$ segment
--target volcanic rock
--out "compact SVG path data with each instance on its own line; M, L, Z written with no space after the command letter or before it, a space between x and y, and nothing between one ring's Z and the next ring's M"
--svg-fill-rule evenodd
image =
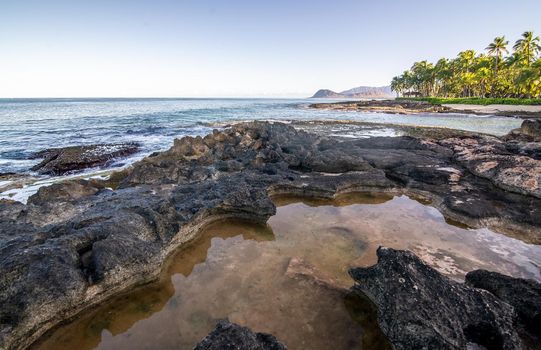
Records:
M362 191L420 195L428 199L448 217L474 227L492 226L527 242L539 244L541 240L541 199L534 181L539 164L528 154L503 161L500 153L515 144L508 141L479 135L438 139L422 139L410 137L355 139L324 137L297 130L291 126L278 123L254 122L239 124L203 137L187 137L177 140L168 151L156 153L111 176L110 180L70 181L43 188L24 204L0 199L0 348L19 349L27 346L47 330L87 308L129 289L156 279L166 258L179 247L195 237L205 225L226 218L237 218L264 224L276 211L270 197L283 194L332 199L335 195ZM482 160L478 159L479 152L484 152L485 161L498 161L502 170L498 172L475 170ZM514 167L530 174L512 176ZM522 185L520 179L529 180Z
M280 350L287 350L286 346L280 342L272 335L264 333L255 333L248 328L240 326L227 320L223 320L218 322L215 329L193 348L196 350Z
M38 152L31 156L31 159L45 158L40 163L31 168L32 171L36 171L42 174L61 175L73 171L105 165L116 158L124 157L137 152L139 149L139 145L132 143L125 143L123 144L102 144L82 146L75 146L49 149Z
M367 295L378 307L378 321L382 330L397 350L416 349L465 349L474 343L489 349L524 349L523 345L515 326L517 316L513 307L486 291L453 281L434 270L409 251L403 251L380 247L377 252L378 264L367 268L355 268L350 270L350 274L356 283L352 290Z
M489 291L503 301L514 307L517 312L519 323L532 338L537 338L538 347L541 336L541 284L535 281L510 277L495 272L491 272L484 270L476 270L466 274L466 283L476 288L480 288Z

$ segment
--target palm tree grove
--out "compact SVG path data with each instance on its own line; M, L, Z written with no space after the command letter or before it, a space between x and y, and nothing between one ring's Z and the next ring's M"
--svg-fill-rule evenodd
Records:
M465 98L507 98L530 99L541 97L541 38L530 31L526 31L511 47L505 36L497 37L486 47L486 53L476 53L473 49L460 52L457 57L452 59L442 58L434 64L426 61L415 62L410 69L392 79L391 87L399 96L410 97Z

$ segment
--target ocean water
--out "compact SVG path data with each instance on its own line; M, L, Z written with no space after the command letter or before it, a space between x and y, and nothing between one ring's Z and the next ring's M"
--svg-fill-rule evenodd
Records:
M203 135L215 128L231 122L247 120L349 120L374 123L388 123L445 127L502 135L520 125L520 120L512 118L492 117L480 117L468 115L401 115L314 110L306 107L315 100L269 99L0 99L0 173L13 172L26 172L39 160L27 160L28 156L34 152L48 148L100 143L139 142L142 147L141 152L129 159L122 160L111 166L122 166L153 152L169 148L175 138L187 135ZM379 135L372 130L368 130L366 135L352 135L358 137Z

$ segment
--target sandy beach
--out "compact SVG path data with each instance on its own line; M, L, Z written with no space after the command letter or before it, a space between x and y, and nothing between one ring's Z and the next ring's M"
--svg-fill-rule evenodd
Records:
M541 105L502 105L498 104L492 105L481 105L459 104L443 104L442 106L450 108L454 110L463 111L468 111L477 114L488 114L517 113L541 113Z

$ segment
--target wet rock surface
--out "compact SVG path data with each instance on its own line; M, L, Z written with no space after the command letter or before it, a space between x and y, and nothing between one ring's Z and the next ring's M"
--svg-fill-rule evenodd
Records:
M286 346L280 342L272 335L264 333L255 333L248 328L237 325L226 320L222 320L217 324L215 329L199 343L194 348L194 350L223 350L227 349L234 350L238 349L247 350L287 350Z
M139 146L134 143L127 143L123 144L103 144L83 146L75 146L43 150L32 155L31 159L44 159L30 170L36 171L42 174L59 175L78 170L105 165L115 159L133 154L139 150Z
M378 309L378 321L382 330L397 350L406 349L465 349L469 346L476 344L488 349L526 349L515 326L518 318L514 308L487 291L471 287L465 284L453 281L441 275L410 252L381 247L377 250L378 264L367 268L355 268L350 270L350 274L356 283L353 290L366 295L375 303Z
M541 202L539 186L539 164L537 158L521 151L527 146L520 140L506 140L477 135L432 139L408 137L357 139L331 138L299 131L290 126L277 123L254 122L241 124L201 137L187 137L177 140L169 151L154 154L115 174L107 181L69 181L42 189L24 205L13 201L0 200L0 348L24 348L48 329L78 312L122 291L156 279L166 258L177 248L197 235L203 226L219 219L236 218L263 223L276 212L270 196L284 194L329 198L341 193L365 191L415 194L426 197L449 218L474 226L493 226L525 241L537 244L541 242ZM491 161L499 163L494 168L482 165Z

